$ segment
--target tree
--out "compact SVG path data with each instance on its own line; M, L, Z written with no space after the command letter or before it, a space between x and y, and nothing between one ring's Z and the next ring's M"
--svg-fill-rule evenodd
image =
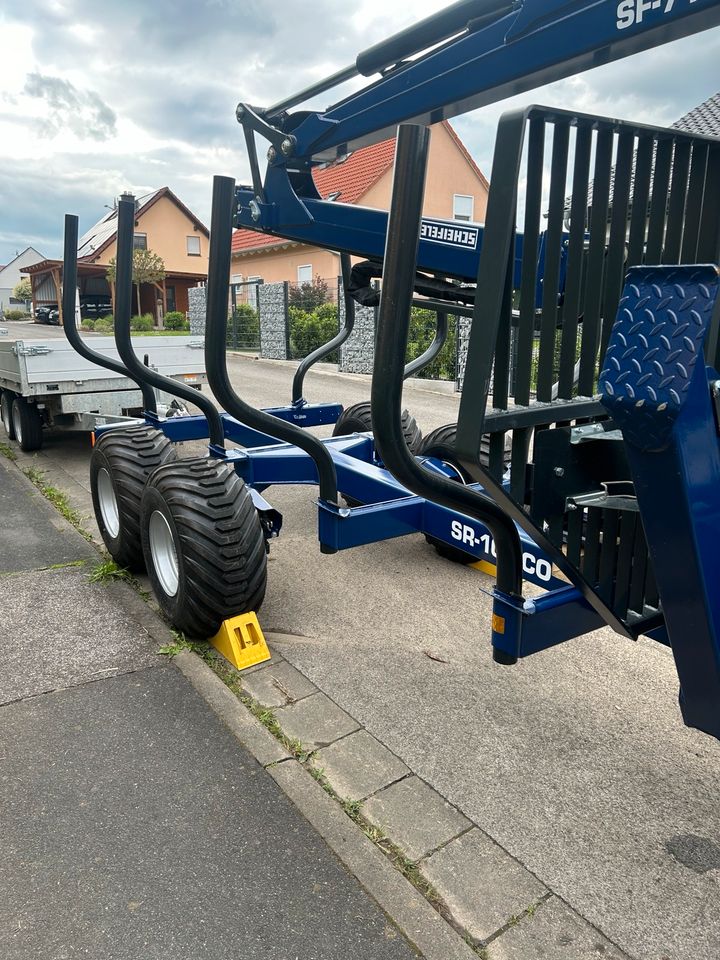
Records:
M162 258L151 250L139 249L133 249L133 258L132 281L137 287L137 307L138 315L141 315L140 294L140 288L143 283L158 283L166 277L166 270ZM106 276L111 285L116 283L116 258L112 257L109 263Z
M326 303L330 299L327 282L317 274L313 281L295 284L291 284L288 293L288 302L290 307L294 307L309 313L313 311L319 306Z
M18 300L25 301L32 299L32 286L29 278L23 278L14 286L12 293L13 298Z

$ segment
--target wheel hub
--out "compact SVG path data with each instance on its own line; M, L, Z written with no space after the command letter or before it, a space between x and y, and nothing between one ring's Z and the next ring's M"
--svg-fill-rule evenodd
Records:
M97 494L100 511L104 525L110 536L114 539L118 536L120 529L120 516L116 496L109 473L105 468L101 468L97 475Z
M167 596L173 597L177 594L179 583L179 573L177 552L174 537L167 519L160 511L155 510L150 517L149 526L149 543L154 568L161 586Z
M2 419L2 421L6 434L10 435L11 429L10 408L6 396L2 396L0 400L0 412Z
M14 403L12 409L12 422L16 438L19 444L22 445L22 424L20 407L18 403Z

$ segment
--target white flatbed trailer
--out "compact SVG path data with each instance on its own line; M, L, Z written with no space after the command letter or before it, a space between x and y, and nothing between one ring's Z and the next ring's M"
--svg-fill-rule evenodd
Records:
M133 381L112 371L94 364L78 354L67 340L58 338L41 340L0 340L0 411L5 432L10 439L17 439L24 450L37 450L42 444L43 428L92 431L99 425L139 416L143 408L142 394ZM139 337L133 337L134 352L151 368L198 389L207 381L204 364L204 339L191 336ZM92 348L115 361L120 360L113 337L92 337ZM161 394L158 401L167 405L173 398Z

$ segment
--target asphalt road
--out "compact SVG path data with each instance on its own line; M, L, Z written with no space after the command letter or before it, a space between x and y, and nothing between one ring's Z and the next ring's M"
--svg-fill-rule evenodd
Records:
M720 744L683 727L677 704L677 681L670 652L649 642L631 643L604 629L506 669L492 663L489 644L490 580L480 573L444 562L419 535L377 544L333 556L321 556L316 542L315 488L277 488L265 494L286 518L281 537L271 548L268 595L260 615L264 629L289 635L280 652L324 691L631 957L652 960L715 960L720 954L720 916L715 908L720 877ZM232 382L242 396L257 405L276 405L289 399L293 365L234 356L229 363ZM80 437L50 438L39 458L82 507L87 508L86 446ZM456 417L458 397L408 383L404 399L425 432ZM369 379L322 372L308 376L307 400L341 400L346 405L369 396Z

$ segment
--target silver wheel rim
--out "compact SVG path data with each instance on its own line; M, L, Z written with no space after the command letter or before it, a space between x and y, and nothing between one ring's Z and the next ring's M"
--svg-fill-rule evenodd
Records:
M11 432L11 424L9 404L6 396L3 395L0 399L0 406L3 424L6 434L9 436Z
M117 538L120 530L120 521L118 505L110 476L106 468L100 468L97 477L97 493L99 506L104 526L112 538Z
M19 444L22 444L22 427L20 405L14 402L12 410L12 422L16 438Z
M166 595L172 597L176 595L179 583L178 561L174 538L169 524L166 518L159 510L152 512L149 523L149 543L154 568L161 586Z

